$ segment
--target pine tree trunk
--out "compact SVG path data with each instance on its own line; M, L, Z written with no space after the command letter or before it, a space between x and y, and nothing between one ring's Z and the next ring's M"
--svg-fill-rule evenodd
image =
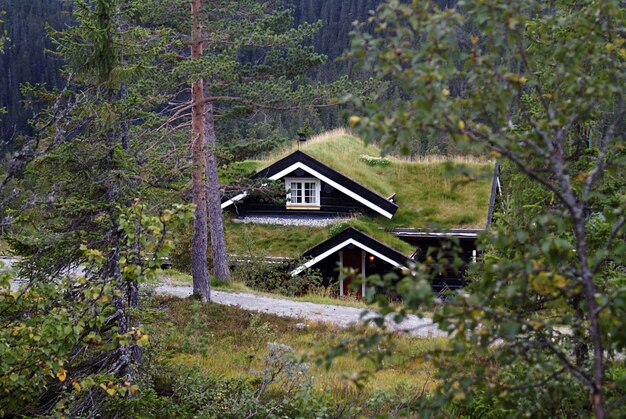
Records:
M217 161L215 154L216 144L216 139L214 123L213 103L208 102L205 109L204 126L204 130L207 153L206 175L207 183L207 204L210 229L214 275L217 279L224 281L231 281L224 231L221 203L221 194L219 188Z
M210 301L210 281L207 256L207 194L205 185L206 157L204 133L204 111L205 107L202 103L204 96L203 79L197 79L192 85L192 131L191 146L193 167L192 172L192 192L195 209L194 229L192 243L192 262L193 294L199 297L201 301ZM191 0L192 27L191 56L193 60L199 60L203 54L202 27L199 16L202 5L202 0Z

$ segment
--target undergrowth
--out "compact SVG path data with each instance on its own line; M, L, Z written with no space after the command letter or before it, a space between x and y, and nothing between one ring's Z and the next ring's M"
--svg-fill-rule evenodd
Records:
M148 373L139 396L131 400L116 401L110 408L126 416L141 417L349 417L415 413L417 402L434 384L434 367L422 357L426 351L445 346L444 339L417 339L401 336L381 343L380 349L391 353L376 370L373 360L359 358L355 353L337 357L328 370L315 361L323 359L329 348L343 341L356 339L373 332L366 329L340 329L310 322L303 328L301 321L245 311L239 308L172 298L156 298L143 313L143 322L150 333L152 345L145 355ZM357 377L362 387L356 387L354 381ZM365 375L365 370L375 371Z

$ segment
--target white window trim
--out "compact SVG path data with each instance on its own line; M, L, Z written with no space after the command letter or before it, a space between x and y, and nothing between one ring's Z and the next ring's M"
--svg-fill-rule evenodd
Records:
M305 207L309 208L312 207L319 208L321 205L320 197L321 199L321 182L319 179L312 177L285 177L285 187L287 194L287 208L300 207ZM300 202L302 203L291 202L291 182L301 183L303 187L303 194L304 192L304 183L315 183L315 203L308 203Z

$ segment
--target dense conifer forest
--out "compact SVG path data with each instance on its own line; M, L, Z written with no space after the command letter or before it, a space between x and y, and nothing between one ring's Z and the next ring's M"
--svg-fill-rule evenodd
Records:
M44 83L50 86L59 87L63 85L63 80L59 72L62 65L62 60L45 51L53 49L53 43L46 34L46 24L58 29L68 22L70 17L62 1L56 0L39 0L33 1L11 0L2 0L0 4L0 10L7 13L0 18L3 22L0 28L7 31L8 40L5 45L5 49L0 55L0 107L6 107L7 114L0 117L0 137L3 142L4 147L10 146L21 132L28 132L28 119L33 115L25 110L21 103L20 85L24 83Z
M1 0L0 9L6 12L3 18L4 22L0 28L7 29L9 40L0 56L0 108L5 107L8 114L0 116L0 138L3 143L3 149L10 148L21 132L30 132L28 121L32 116L32 111L26 110L23 105L19 87L24 83L44 83L50 87L63 87L63 80L60 71L63 64L62 59L50 52L54 50L54 45L47 35L46 25L59 29L71 22L71 14L67 5L63 0ZM286 0L284 4L294 10L294 25L306 22L323 21L323 27L310 43L318 52L328 56L326 63L311 71L310 75L314 80L329 81L339 74L350 74L351 63L337 60L349 44L349 33L355 20L366 20L368 16L383 0L321 0ZM329 111L322 114L318 129L333 128L338 124L338 111ZM288 125L294 123L290 117L286 115L284 123ZM291 135L298 129L290 130Z

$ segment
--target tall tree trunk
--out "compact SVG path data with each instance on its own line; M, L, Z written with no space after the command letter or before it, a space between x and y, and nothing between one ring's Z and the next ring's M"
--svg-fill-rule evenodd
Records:
M231 280L224 232L218 174L217 161L215 154L216 146L216 138L214 122L213 103L208 101L205 109L204 126L204 131L207 153L206 173L207 183L207 204L210 229L214 275L217 279L224 281Z
M192 83L192 131L191 146L193 167L192 172L192 192L195 209L194 229L192 243L192 263L193 293L203 301L210 301L210 279L208 267L207 252L208 248L207 241L207 190L205 186L206 156L204 133L204 112L205 106L202 102L204 98L204 81L200 78ZM202 0L190 0L192 20L191 55L192 60L200 60L203 54L202 26L200 16L202 5Z

